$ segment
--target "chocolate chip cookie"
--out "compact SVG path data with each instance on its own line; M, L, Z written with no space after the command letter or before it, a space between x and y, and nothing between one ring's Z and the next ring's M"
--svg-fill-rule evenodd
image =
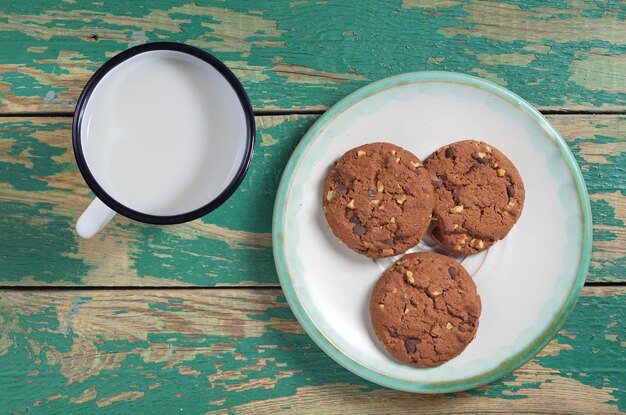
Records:
M433 239L446 249L450 251L469 254L485 250L507 235L520 216L525 198L525 191L522 179L514 165L502 152L490 145L480 141L466 140L444 146L428 157L424 164L434 177L433 183L437 200L429 233Z
M376 335L391 355L401 361L415 366L429 367L441 365L460 354L475 337L481 311L481 302L473 280L462 266L451 258L438 254L421 252L406 255L393 265L379 280L373 289L370 306L371 318Z
M379 142L364 145L350 150L342 156L327 176L323 192L323 207L326 218L334 234L350 248L371 258L379 258L395 255L403 252L417 244L427 231L435 202L434 190L431 181L431 177L417 157L408 151L392 144Z

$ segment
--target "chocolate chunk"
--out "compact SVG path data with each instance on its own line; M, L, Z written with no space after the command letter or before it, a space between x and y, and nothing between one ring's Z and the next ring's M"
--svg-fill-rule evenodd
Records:
M437 177L437 179L432 179L431 181L434 188L437 189L443 184L443 180L441 178Z
M476 160L478 163L483 164L489 164L491 160L490 158L484 157L480 158L476 153L472 153L471 155L472 159Z
M445 157L450 158L455 158L455 153L454 149L449 147L449 148L445 150Z
M395 246L395 242L394 238L389 238L391 239L383 240L383 243L391 248L393 248Z
M348 189L345 185L341 184L339 184L335 190L338 194L342 196L347 194L348 190Z
M515 196L515 190L513 185L510 185L506 187L508 197L511 198Z
M463 326L459 326L458 329L459 332L463 333L467 331L465 327Z
M448 272L452 279L455 279L457 277L458 273L458 269L455 267L452 266L448 268Z
M407 338L405 341L405 347L408 353L415 353L416 350L416 346L420 343L420 340L416 338Z
M357 225L356 223L353 229L356 234L360 236L362 236L366 233L366 229L362 224L358 223Z
M375 197L378 193L376 189L370 188L368 190L368 195L371 197Z
M468 314L468 316L467 320L469 324L473 324L475 322L476 318L470 314Z
M351 218L350 217L350 222L356 224L353 228L354 233L360 236L362 236L366 233L367 229L366 228L362 223L356 214L353 214Z
M398 336L398 335L395 329L391 328L389 330L389 335L394 338L397 338Z

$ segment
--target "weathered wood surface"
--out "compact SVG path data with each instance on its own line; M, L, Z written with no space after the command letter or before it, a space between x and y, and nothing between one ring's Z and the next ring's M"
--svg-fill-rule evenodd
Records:
M271 218L276 188L287 159L301 137L317 116L258 116L258 140L254 162L241 188L223 207L199 220L181 225L158 227L136 223L119 216L97 237L87 240L78 237L73 228L75 221L93 198L72 160L70 118L45 118L33 119L11 118L0 119L0 230L0 285L168 286L177 285L277 285L271 249ZM594 222L594 247L589 281L626 281L626 116L606 115L560 115L548 117L567 140L581 165L591 197ZM254 206L254 215L248 214Z
M493 384L469 392L439 396L421 396L389 390L363 380L340 367L320 350L301 329L278 289L217 289L0 291L0 412L5 413L69 414L104 413L203 413L213 410L266 414L281 412L298 414L337 413L371 414L390 413L524 413L597 414L626 412L626 288L588 287L584 292L569 321L546 349L520 369Z
M288 1L132 1L43 0L30 2L0 1L0 286L26 286L21 289L0 289L0 414L156 413L374 413L626 413L626 288L621 285L588 286L562 331L537 357L504 379L477 390L442 396L418 396L389 390L365 381L336 365L300 329L278 288L258 289L241 287L278 285L271 251L271 216L277 184L289 155L316 116L292 114L323 110L347 94L375 80L407 71L428 70L456 71L484 77L513 90L541 109L577 114L548 117L567 141L581 166L590 194L594 226L594 246L588 282L625 283L626 277L626 1L563 0L494 2L479 0ZM225 61L241 79L259 115L276 110L292 115L258 117L258 141L251 171L236 195L217 211L192 223L167 227L147 226L118 217L96 239L78 239L72 225L92 197L73 163L69 117L33 117L33 113L70 115L83 85L99 65L118 52L147 41L179 41L198 46ZM50 286L102 287L98 289L57 289ZM240 288L186 288L182 286L236 286Z
M0 112L72 111L78 94L93 71L111 56L131 46L149 41L171 41L184 42L207 50L226 62L242 79L256 109L308 110L325 108L348 93L372 81L403 72L423 70L441 70L462 72L490 79L511 89L542 109L571 110L601 109L614 111L626 109L626 3L622 1L559 0L494 2L478 0L451 0L431 2L421 0L317 1L306 0L254 1L152 1L144 4L133 1L98 2L85 0L7 1L0 4Z

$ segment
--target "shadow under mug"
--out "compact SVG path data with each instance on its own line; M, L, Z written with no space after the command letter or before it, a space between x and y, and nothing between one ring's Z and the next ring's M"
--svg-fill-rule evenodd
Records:
M88 238L96 234L118 213L136 221L152 224L175 224L190 221L205 215L223 204L236 190L246 174L252 159L255 142L255 124L253 111L246 93L236 76L218 59L198 48L178 43L158 42L136 46L120 53L101 66L87 83L78 100L72 126L74 155L81 174L96 197L78 219L76 229L80 236ZM169 72L177 76L180 86L168 78L168 70L176 71L176 64L192 72L195 80L189 79L177 72ZM136 157L138 145L145 147L145 154ZM217 128L204 141L204 130ZM169 152L178 158L173 162L167 159ZM124 78L132 69L135 78ZM192 102L169 102L186 98ZM136 143L139 134L144 142ZM169 107L175 114L165 113ZM106 140L115 140L116 146ZM120 91L120 100L115 96Z

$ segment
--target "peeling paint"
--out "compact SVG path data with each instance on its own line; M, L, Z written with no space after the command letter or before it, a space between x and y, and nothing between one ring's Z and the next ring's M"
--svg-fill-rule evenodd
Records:
M626 332L619 319L626 311L626 290L618 287L586 287L571 317L557 337L534 359L515 372L489 385L467 392L442 396L422 396L393 391L367 382L339 366L321 351L302 331L284 330L272 322L283 320L282 327L299 327L279 290L155 290L109 291L105 290L0 292L0 335L12 340L6 353L0 356L0 363L4 369L3 395L15 398L2 404L9 413L37 408L37 413L78 412L82 413L137 412L158 402L160 408L177 408L193 413L217 410L240 413L263 407L273 413L288 404L297 413L318 413L320 400L340 406L348 412L377 413L392 402L395 411L414 410L416 406L430 413L448 413L452 402L459 411L475 412L487 407L494 412L540 413L554 411L566 413L617 413L626 409L625 358L623 342ZM65 334L60 330L74 313L74 330ZM34 368L39 372L27 381L22 374ZM570 397L566 401L552 399L565 394ZM34 363L43 357L39 367Z
M205 49L229 64L240 77L256 109L286 109L315 110L327 108L343 96L372 81L404 72L423 70L449 70L484 76L510 88L542 109L623 109L625 104L623 8L619 2L586 2L582 0L539 2L460 0L448 0L434 3L421 0L389 0L349 4L334 0L326 2L260 1L252 11L247 3L209 1L199 5L180 0L138 8L134 3L97 4L79 0L74 2L43 3L26 10L17 2L7 3L0 14L0 35L3 46L0 53L0 111L71 111L82 88L95 69L111 56L137 43L162 40L182 42ZM50 90L55 92L55 100L42 100Z
M0 221L15 229L15 238L8 232L0 234L0 243L24 246L0 258L0 267L9 270L5 275L4 284L30 285L34 284L133 285L171 286L180 285L276 284L270 237L273 205L277 185L288 158L306 130L318 116L258 116L258 142L254 163L239 190L221 207L203 219L180 225L160 227L136 223L118 215L97 238L81 239L72 231L75 220L89 203L92 196L75 166L71 149L70 122L59 118L27 120L13 118L0 124L0 193L6 214ZM548 118L567 140L582 168L592 202L595 235L589 281L622 281L626 265L625 195L626 135L624 117L619 115L555 115ZM32 253L32 242L39 234L50 243L49 251ZM249 205L255 205L255 215L249 215ZM34 261L35 266L26 267L27 261Z

